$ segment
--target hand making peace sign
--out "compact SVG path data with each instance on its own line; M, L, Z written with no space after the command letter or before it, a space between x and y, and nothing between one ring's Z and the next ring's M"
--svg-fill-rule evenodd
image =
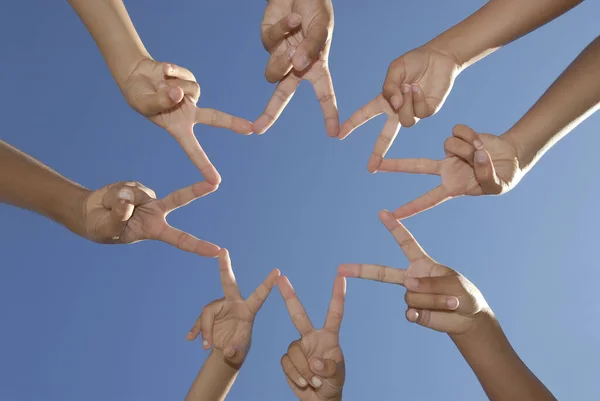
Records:
M221 249L219 253L219 265L223 290L225 296L206 305L201 314L187 336L190 341L196 339L201 332L202 334L204 349L209 349L214 345L217 349L221 350L227 359L236 366L240 366L244 361L250 349L253 323L256 315L264 303L274 286L276 278L281 274L276 268L270 273L262 284L245 300L241 295L232 268L229 253L226 249Z
M323 328L318 330L314 328L306 312L287 277L283 276L277 279L277 285L284 300L293 323L301 335L301 339L291 343L286 354L281 358L281 364L290 387L301 401L338 401L342 399L342 391L345 378L345 362L339 342L339 331L341 326L344 310L344 301L346 289L346 282L344 277L336 277L331 301Z
M214 244L199 239L169 225L166 220L166 216L173 211L197 199L215 191L219 187L205 182L200 182L172 193L160 200L156 199L154 191L137 182L122 182L109 185L89 194L83 201L82 212L82 230L85 237L93 241L101 243L125 244L146 240L157 240L165 242L182 250L195 253L202 256L216 257L220 248Z

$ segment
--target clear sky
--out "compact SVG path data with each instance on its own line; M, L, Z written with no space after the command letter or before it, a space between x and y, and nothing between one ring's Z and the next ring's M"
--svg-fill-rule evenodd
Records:
M217 261L181 252L164 244L148 242L131 246L102 246L87 242L53 223L31 213L0 205L0 401L157 401L182 399L206 356L199 342L189 344L184 337L205 304L222 296ZM198 125L195 132L224 178L219 191L170 215L171 224L230 249L235 272L244 296L249 294L275 266L289 276L315 325L322 324L338 264L364 262L406 267L406 259L376 216L381 208L393 209L438 184L438 177L367 173L366 163L384 118L365 125L343 142L327 138L319 105L309 84L304 83L280 119L266 135L246 137ZM435 259L463 273L477 285L492 306L517 352L560 400L599 400L600 351L598 238L599 228L597 171L591 167L600 146L600 115L595 115L549 152L515 190L502 197L457 199L405 221L408 228ZM1 137L90 189L121 180L139 180L162 196L202 178L172 137L128 108L92 40L66 2L3 1L0 7ZM485 395L468 367L446 335L405 322L403 288L351 279L348 284L346 311L340 339L347 363L345 401L457 401L482 400ZM193 70L203 89L199 107L214 107L252 120L258 116L275 88L262 78L267 56L258 37L265 1L127 1L128 9L150 53L158 60L174 62ZM401 132L388 155L395 157L443 157L443 143L456 123L467 123L479 131L500 134L512 125L598 33L599 2L589 1L562 18L480 62L460 76L442 112ZM330 62L342 121L379 92L390 61L464 18L484 1L334 1L336 24ZM293 400L278 361L297 335L276 289L256 319L252 350L230 394L230 400Z

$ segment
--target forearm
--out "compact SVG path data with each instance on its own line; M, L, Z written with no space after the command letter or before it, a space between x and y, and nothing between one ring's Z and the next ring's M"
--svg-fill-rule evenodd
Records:
M563 14L582 2L583 0L491 0L473 14L458 24L444 32L432 40L429 44L454 56L463 69L473 64L503 46L519 38L540 27Z
M151 57L137 33L124 5L122 0L69 0L70 5L76 12L92 36L100 50L117 84L122 87L133 69L142 59Z
M482 317L482 323L473 332L460 336L450 336L468 363L477 377L488 397L492 401L511 401L515 400L526 401L557 401L544 385L528 368L519 357L510 344L495 317L489 315Z
M224 400L228 393L236 378L240 368L232 365L226 361L223 352L217 349L213 349L199 372L186 397L186 401L220 401Z
M67 179L43 164L15 148L0 140L0 202L10 204L22 208L32 210L54 220L80 235L84 235L83 229L80 225L83 208L82 202L89 191L85 188Z
M511 141L517 147L520 166L524 171L528 171L543 155L550 148L600 107L600 36L595 39L561 75L527 113L508 131L503 136Z

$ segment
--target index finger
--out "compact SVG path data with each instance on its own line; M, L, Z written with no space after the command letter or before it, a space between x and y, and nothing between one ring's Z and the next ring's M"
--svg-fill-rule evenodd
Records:
M203 181L173 192L165 197L161 200L166 214L172 211L184 206L197 199L213 192L218 188L218 185L209 184L207 181Z
M382 161L379 167L379 171L386 172L400 172L418 174L440 175L440 165L441 161L422 158L414 158L410 159L387 159Z
M377 116L384 113L384 111L379 101L380 94L377 97L356 111L347 121L343 123L340 130L339 139L344 139L349 135L356 129L372 119Z
M368 171L372 173L376 172L381 164L384 158L394 141L399 131L401 126L397 116L389 116L376 142L374 150L368 162Z
M195 166L200 170L207 182L217 185L221 182L221 177L217 170L208 157L199 143L192 130L191 132L178 138L177 139L181 146Z
M208 125L220 128L226 128L240 134L249 135L253 132L252 122L246 120L215 109L207 108L197 108L196 111L195 121L196 123Z
M224 293L226 299L231 300L241 300L242 297L240 292L232 269L230 256L228 250L224 248L222 248L219 253L219 268L222 286Z
M301 336L306 336L315 330L308 316L288 278L284 276L277 277L276 283L283 298L286 304L289 314L294 325L299 332Z
M262 134L270 128L281 114L291 99L302 79L291 72L277 84L276 89L263 112L253 124L255 129L258 134Z
M340 126L339 125L339 117L337 103L331 76L328 68L323 73L311 81L317 97L320 103L323 113L325 119L326 131L329 137L336 137L339 133Z
M256 315L264 303L271 292L275 284L276 279L280 276L280 272L278 269L274 269L267 277L261 285L250 295L246 301L246 303L252 312Z
M389 211L386 210L379 213L380 219L384 225L390 232L400 246L409 261L412 262L429 257L412 235Z
M344 313L344 305L346 290L346 278L339 276L335 278L331 302L325 319L324 329L334 333L339 333Z
M220 249L217 245L197 238L187 233L168 225L160 232L157 238L153 238L169 244L185 251L208 257L216 257Z
M381 265L369 264L341 264L338 269L338 274L347 277L361 278L363 279L394 284L403 285L405 279L406 271L402 269L398 269Z

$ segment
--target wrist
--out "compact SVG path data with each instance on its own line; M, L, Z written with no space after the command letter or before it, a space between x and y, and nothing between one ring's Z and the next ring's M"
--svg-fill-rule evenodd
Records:
M490 336L495 336L498 330L501 332L500 326L492 310L488 308L486 311L479 312L474 318L473 325L466 331L462 333L456 334L449 333L449 336L456 345L460 347L462 345L470 345L483 342L490 338Z
M523 136L514 126L499 137L505 141L512 145L516 151L518 164L521 171L528 171L535 156L527 147L523 140Z
M84 238L89 239L85 224L86 218L86 202L89 196L93 192L79 185L70 183L70 187L61 190L57 197L53 197L54 201L50 203L54 205L55 213L54 219L74 233Z

